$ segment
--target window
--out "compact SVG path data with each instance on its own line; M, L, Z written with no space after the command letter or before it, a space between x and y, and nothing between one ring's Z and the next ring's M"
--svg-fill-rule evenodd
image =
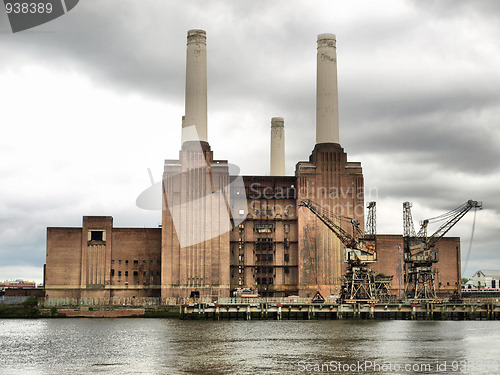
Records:
M138 260L134 260L134 265L138 265Z
M148 262L145 260L143 260L143 264L146 264Z
M128 277L128 271L125 271L125 276Z
M146 276L146 271L144 271L143 274L143 276Z
M122 260L119 260L118 263L121 264L122 264Z
M115 260L113 260L112 259L111 264L115 264Z
M91 230L90 233L90 240L93 241L104 241L104 231L100 230Z
M158 276L160 276L161 275L160 271L157 271L156 274Z
M272 233L273 229L273 225L271 224L256 224L255 226L255 230L259 233Z
M289 224L285 224L284 227L284 232L287 233L289 232L290 226Z
M152 260L150 260L150 264L153 264L155 262Z
M152 271L150 271L150 276L153 277L154 276L154 272Z
M128 265L129 261L127 260L125 260L125 264Z
M284 267L284 273L287 274L289 273L289 268L288 267Z
M113 277L115 274L115 270L113 269L111 269L111 276Z
M289 254L284 254L284 261L287 262L289 261Z
M118 271L118 276L121 276L122 272L120 271Z
M138 271L133 271L133 276L138 276Z

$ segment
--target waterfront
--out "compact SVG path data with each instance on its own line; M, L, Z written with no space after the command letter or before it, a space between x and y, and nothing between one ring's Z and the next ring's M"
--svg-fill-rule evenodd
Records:
M315 366L323 365L323 373L336 373L333 360L345 365L370 362L393 367L382 369L377 373L405 373L404 365L412 365L411 373L436 373L438 364L446 364L446 371L438 371L444 374L460 373L498 374L500 337L499 324L494 321L225 321L184 321L173 319L41 319L37 320L0 320L0 374L209 374L281 374L314 373ZM374 373L373 369L361 368L361 373ZM467 363L476 367L459 371ZM397 366L404 366L398 371L394 371Z

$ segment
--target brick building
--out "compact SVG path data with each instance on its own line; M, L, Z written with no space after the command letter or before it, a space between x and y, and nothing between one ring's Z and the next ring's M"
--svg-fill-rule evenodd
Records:
M364 184L361 163L349 161L339 141L336 40L333 34L318 35L316 143L308 160L296 163L295 176L284 176L284 126L282 118L272 118L271 176L239 176L227 161L215 159L207 138L206 36L203 30L189 30L187 44L185 116L182 121L182 144L178 159L165 160L162 190L162 228L114 228L112 217L84 217L82 228L48 228L45 284L47 297L95 298L188 297L192 291L216 297L229 297L231 290L238 288L255 288L263 296L279 296L298 295L311 298L317 290L325 296L339 294L345 265L342 243L315 215L299 205L302 200L309 199L337 214L357 219L363 231L364 215ZM404 264L402 260L403 237L399 235L376 235L378 262L372 265L376 272L394 276L392 287L394 294L401 295L404 288ZM460 286L460 247L458 238L445 238L440 241L440 260L438 264L438 293L444 294ZM340 223L345 231L353 230L349 223Z

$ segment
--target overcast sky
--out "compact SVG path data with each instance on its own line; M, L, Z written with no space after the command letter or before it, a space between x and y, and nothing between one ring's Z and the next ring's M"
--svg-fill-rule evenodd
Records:
M337 34L340 129L340 141L351 161L361 161L365 179L366 201L377 200L377 233L402 234L402 201L412 201L414 222L449 211L470 199L482 200L485 208L477 213L474 237L468 261L474 213L470 213L448 234L462 237L462 268L466 277L479 269L500 269L500 146L500 1L487 1L255 1L233 1L84 0L64 16L34 29L12 35L5 11L0 8L0 279L22 278L42 282L47 226L80 226L84 215L113 215L115 227L157 227L161 220L160 212L144 211L135 206L136 197L150 185L147 168L151 168L156 181L161 179L163 160L179 156L181 117L184 113L185 50L187 29L201 28L207 31L208 67L208 137L216 159L225 159L240 166L243 175L269 174L270 117L285 117L287 175L293 175L296 163L309 157L315 142L316 37L321 33Z

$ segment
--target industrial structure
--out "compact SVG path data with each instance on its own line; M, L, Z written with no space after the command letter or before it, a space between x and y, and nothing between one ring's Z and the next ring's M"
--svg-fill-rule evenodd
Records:
M219 298L230 297L232 289L243 288L256 290L261 297L281 297L295 295L311 298L319 291L323 296L341 296L345 299L375 300L390 295L403 299L409 281L404 274L408 267L409 239L418 237L411 235L381 235L376 233L375 202L369 202L366 232L364 226L364 182L361 163L349 161L339 139L336 36L332 34L320 34L317 40L316 142L307 161L298 161L294 176L285 176L285 130L283 117L274 117L271 121L271 149L270 176L240 176L228 161L215 159L209 141L207 126L207 77L206 34L204 30L189 30L187 40L185 114L182 119L182 142L178 158L165 160L162 190L162 228L114 228L112 217L85 216L81 228L47 228L46 296L50 298L186 298L194 294ZM431 296L446 296L460 288L460 238L443 238L445 232L440 235L440 256L425 266L431 268L435 292Z

